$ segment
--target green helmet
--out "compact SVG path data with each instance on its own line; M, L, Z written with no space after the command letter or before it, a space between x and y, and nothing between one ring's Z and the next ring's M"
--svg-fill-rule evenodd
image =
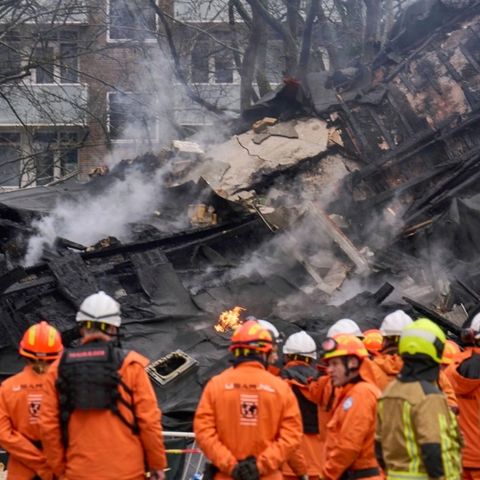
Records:
M444 348L446 340L446 336L440 327L430 320L426 318L422 318L417 320L405 327L401 335L399 345L399 354L402 355L406 354L411 355L421 354L426 355L433 359L436 363L441 363Z

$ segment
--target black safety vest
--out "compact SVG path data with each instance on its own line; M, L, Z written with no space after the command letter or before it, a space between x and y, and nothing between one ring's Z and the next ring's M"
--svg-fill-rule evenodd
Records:
M59 396L60 420L64 445L68 447L68 424L72 412L78 409L85 410L95 409L112 411L117 417L131 429L133 434L139 434L138 425L135 416L133 405L132 391L123 381L118 371L121 367L128 352L114 346L110 342L94 341L73 349L67 349L63 354L59 364L56 386ZM120 413L118 406L120 402L134 414L134 420L132 424ZM130 398L130 402L126 401L120 393L120 387Z
M319 434L318 413L318 407L316 403L310 401L301 393L301 389L297 386L294 385L292 390L296 397L298 402L303 424L303 432L306 434ZM294 365L283 370L279 375L283 378L293 379L307 386L307 379L310 377L318 378L318 372L310 366L306 365Z

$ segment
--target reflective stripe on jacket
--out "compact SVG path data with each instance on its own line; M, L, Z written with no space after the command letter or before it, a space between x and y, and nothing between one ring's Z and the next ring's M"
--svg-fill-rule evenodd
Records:
M393 480L411 479L416 480L432 478L450 480L457 480L461 478L461 450L463 443L457 421L447 404L445 396L432 383L425 381L403 382L395 380L384 391L379 401L376 434L376 442L377 456L387 472L387 478Z
M376 381L381 391L384 391L389 384L393 381L400 372L403 366L403 361L399 355L395 353L396 354L381 354L373 358L373 364ZM458 407L457 398L448 378L444 372L440 371L438 382L439 389L446 395L448 405L452 407Z

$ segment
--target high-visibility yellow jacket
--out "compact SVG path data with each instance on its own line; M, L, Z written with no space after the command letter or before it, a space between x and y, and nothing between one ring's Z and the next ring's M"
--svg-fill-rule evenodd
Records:
M431 383L427 381L403 382L395 379L384 391L379 401L375 439L377 458L387 474L387 480L457 480L461 478L461 450L463 442L456 418L448 406L445 396Z

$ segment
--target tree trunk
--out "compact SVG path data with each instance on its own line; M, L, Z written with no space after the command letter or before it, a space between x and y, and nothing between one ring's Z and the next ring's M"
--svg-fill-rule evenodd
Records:
M246 0L251 6L254 15L260 15L266 23L280 35L284 43L285 63L285 70L284 75L288 77L293 77L296 73L298 62L297 56L298 52L296 41L292 36L289 29L280 21L271 15L265 7L260 2L260 0Z
M337 70L340 68L340 64L338 52L336 45L337 43L334 38L330 25L326 17L322 6L318 3L318 9L317 14L319 21L322 25L322 35L327 51L329 58L329 70Z
M363 54L362 62L368 62L373 59L376 53L378 44L377 43L377 34L380 11L380 0L364 0L366 7L366 17L365 32Z
M319 0L311 0L310 7L307 16L304 30L303 34L299 65L298 70L298 77L301 81L305 78L308 72L308 66L310 58L310 54L312 46L312 35L313 31L314 21L317 15L319 6Z
M256 95L252 85L254 77L260 37L258 29L252 26L251 34L249 40L243 59L241 72L241 110L243 111L251 105L251 100Z
M267 63L268 41L268 26L260 15L255 15L253 20L254 24L254 28L258 28L259 32L259 41L257 59L256 78L259 91L261 97L272 90L267 75ZM260 0L260 2L265 9L268 9L268 0Z

